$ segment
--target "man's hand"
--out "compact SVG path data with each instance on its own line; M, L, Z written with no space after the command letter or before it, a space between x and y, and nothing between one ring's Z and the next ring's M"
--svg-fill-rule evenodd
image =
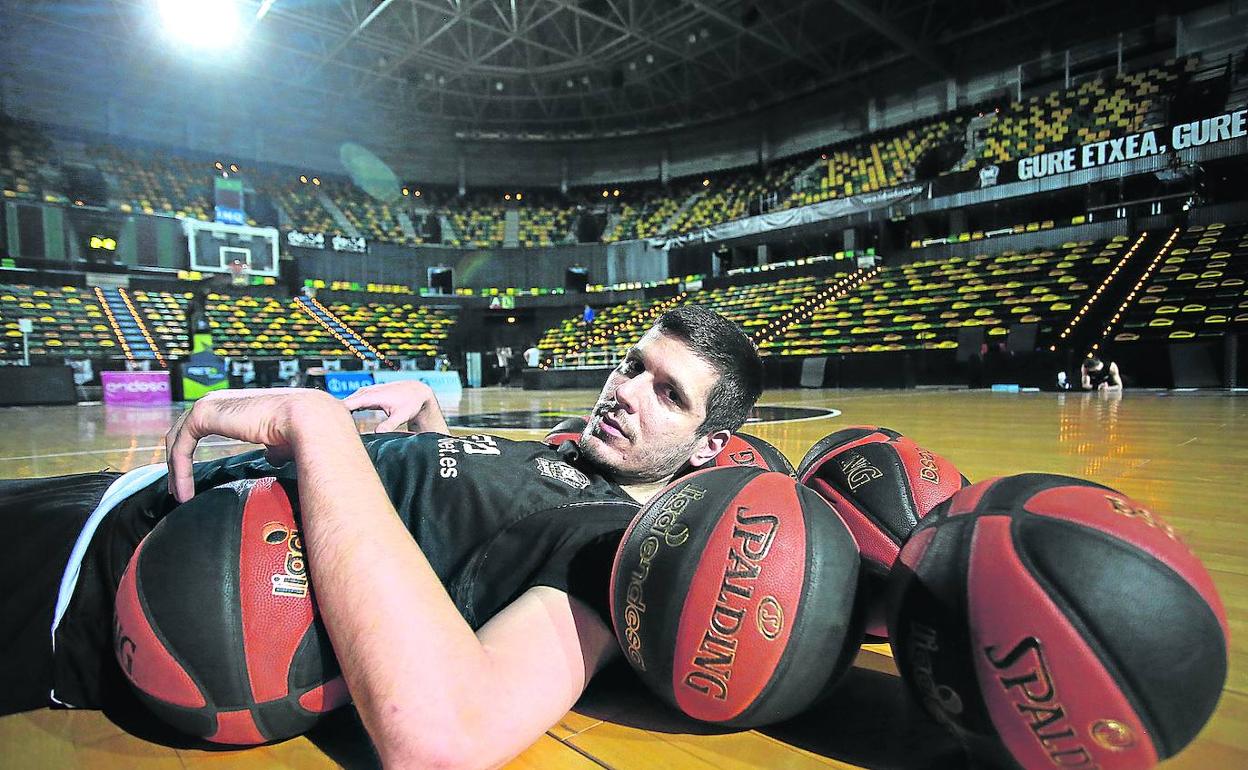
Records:
M271 459L290 459L303 427L335 435L334 431L355 433L354 424L340 402L322 391L307 389L251 389L214 391L201 398L177 420L166 436L169 492L181 503L194 497L193 454L199 440L210 435L218 435L265 446Z
M449 429L433 391L426 383L415 380L402 380L363 387L344 399L343 404L352 412L363 409L381 409L387 417L375 428L377 433L407 429L413 432L426 432L449 433Z

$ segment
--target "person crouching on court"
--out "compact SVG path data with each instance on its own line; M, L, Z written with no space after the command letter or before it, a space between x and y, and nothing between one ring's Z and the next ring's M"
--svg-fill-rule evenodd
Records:
M1089 356L1083 363L1081 367L1081 386L1084 390L1107 391L1121 391L1123 387L1122 382L1116 362L1105 362L1095 356Z
M370 386L341 401L314 389L218 391L203 398L181 416L167 435L167 464L114 473L0 482L0 522L17 535L0 541L0 580L6 624L0 632L0 715L50 704L96 708L128 691L111 651L112 602L120 576L137 544L168 511L197 493L238 478L276 476L297 479L305 542L320 611L357 709L383 763L399 767L482 767L499 765L523 751L572 707L593 675L620 651L609 624L608 585L613 555L623 531L642 504L682 470L710 462L744 421L762 389L762 366L755 347L737 326L703 307L685 306L664 314L608 376L581 439L558 447L491 436L452 437L431 389L409 380ZM191 462L198 440L214 434L262 445L266 448L209 462ZM378 431L412 430L359 437L351 411L378 408L387 414Z

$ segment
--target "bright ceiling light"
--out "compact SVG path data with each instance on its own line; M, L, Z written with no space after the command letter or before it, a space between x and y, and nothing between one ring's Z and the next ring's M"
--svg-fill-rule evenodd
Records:
M240 29L236 0L158 0L158 8L167 33L176 41L199 48L223 48L235 42Z

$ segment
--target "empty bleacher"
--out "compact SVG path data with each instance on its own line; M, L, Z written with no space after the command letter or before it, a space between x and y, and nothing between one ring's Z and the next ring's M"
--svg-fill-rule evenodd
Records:
M843 298L833 300L804 320L789 326L781 336L763 345L763 349L778 355L803 355L956 348L960 328L982 326L987 340L1008 335L1011 323L1038 323L1038 342L1052 338L1130 243L1125 236L1103 243L1068 243L1056 249L918 262L880 269L874 278Z
M456 320L455 313L445 308L407 303L334 301L325 303L327 308L385 356L403 358L418 356L434 356L440 352Z
M0 284L0 328L4 329L0 341L0 357L19 360L22 356L22 334L19 328L19 320L26 319L33 321L33 330L28 339L28 351L31 356L104 357L122 354L117 335L95 296L88 290L70 286L44 287L21 284Z
M1181 233L1171 249L1125 310L1121 325L1112 338L1114 343L1123 343L1219 339L1229 332L1241 332L1248 329L1248 223L1191 225Z
M978 153L961 166L960 171L991 163L1003 163L1051 150L1125 135L1154 127L1148 118L1158 99L1169 94L1182 77L1195 66L1196 59L1183 59L1145 70L1112 77L1088 80L1068 90L1051 92L1010 103L1001 108L987 131Z

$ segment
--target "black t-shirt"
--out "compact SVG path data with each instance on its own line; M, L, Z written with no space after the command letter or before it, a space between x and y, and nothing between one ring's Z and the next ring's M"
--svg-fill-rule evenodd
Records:
M1103 363L1101 367L1095 370L1091 370L1086 368L1084 370L1089 377L1090 387L1094 389L1098 388L1101 384L1106 383L1110 380L1110 363Z
M475 630L532 586L553 586L589 604L610 625L608 596L610 571L618 540L641 506L578 454L572 441L556 450L536 441L516 441L493 436L454 437L431 433L403 434L364 435L365 447L397 512L419 545L465 620ZM138 542L176 505L163 478L128 498L100 524L84 560L79 582L57 634L56 692L60 700L85 707L99 702L99 690L111 663L111 620L116 586ZM272 476L295 479L294 463L273 467L259 450L195 465L196 490L201 491L238 479Z

